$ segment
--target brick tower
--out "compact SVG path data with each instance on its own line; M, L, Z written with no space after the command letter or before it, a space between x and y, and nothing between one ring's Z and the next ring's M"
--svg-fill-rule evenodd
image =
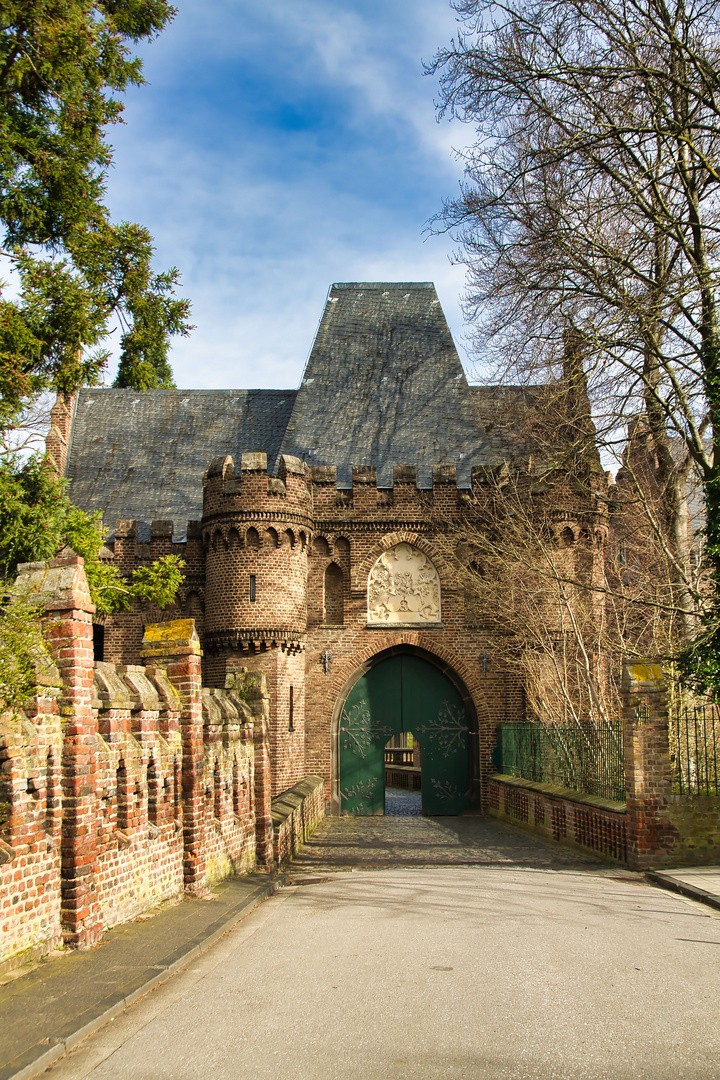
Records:
M248 665L265 673L272 703L269 721L271 755L274 763L273 794L282 792L304 777L304 657L307 629L307 556L312 537L312 494L306 479L306 465L297 458L281 455L277 477L268 476L266 453L242 453L238 474L232 457L216 458L205 473L201 529L205 561L205 630L206 682L222 688L231 669Z

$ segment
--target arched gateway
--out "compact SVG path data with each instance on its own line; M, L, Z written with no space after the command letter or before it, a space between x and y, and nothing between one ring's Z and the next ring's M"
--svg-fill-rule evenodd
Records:
M338 740L340 812L361 815L383 814L384 810L384 747L392 736L410 731L419 739L422 751L422 807L424 815L457 815L470 806L469 722L464 703L456 687L434 664L415 654L402 653L383 659L361 675L348 694L339 719Z

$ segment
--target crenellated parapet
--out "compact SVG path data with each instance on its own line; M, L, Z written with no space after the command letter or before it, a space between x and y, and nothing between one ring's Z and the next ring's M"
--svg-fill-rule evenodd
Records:
M310 466L309 478L312 489L315 518L375 519L392 517L401 520L421 519L440 510L453 513L456 509L463 490L457 485L457 467L453 465L435 465L428 477L432 486L421 486L419 472L417 466L400 464L392 468L392 487L378 487L377 468L366 465L352 466L352 487L338 487L337 469L333 466Z
M228 455L214 459L206 471L203 480L203 522L207 524L215 519L232 515L249 520L294 520L299 527L310 528L312 515L312 495L307 482L307 467L300 459L286 455L280 455L277 477L268 474L266 453L242 453L238 470L232 457Z

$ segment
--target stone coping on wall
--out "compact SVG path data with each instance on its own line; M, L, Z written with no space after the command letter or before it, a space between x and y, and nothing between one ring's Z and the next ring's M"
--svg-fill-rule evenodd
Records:
M207 725L224 727L242 725L253 726L254 718L250 708L239 696L231 691L223 689L202 687L202 696L203 719Z
M608 812L620 814L626 814L626 803L608 799L550 784L536 782L506 774L490 774L489 780L537 792L552 798L562 799L583 805L587 805Z
M181 707L181 699L176 689L170 682L165 669L135 665L124 665L98 661L93 664L93 707L103 710L109 709L158 711L160 710L179 711Z
M316 775L312 775L307 777L282 794L272 800L272 815L273 827L278 830L284 823L301 804L307 798L315 792L319 787L324 786L324 779Z

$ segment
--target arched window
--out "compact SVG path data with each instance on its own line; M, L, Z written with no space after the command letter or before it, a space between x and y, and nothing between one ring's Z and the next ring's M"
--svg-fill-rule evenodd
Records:
M313 552L315 556L327 557L330 552L327 540L324 537L320 536L313 541Z
M343 558L349 557L350 551L350 543L347 538L341 536L336 541L334 547L335 553L338 557Z
M257 550L260 546L260 539L258 531L254 527L250 527L247 531L245 541L246 547Z
M279 539L277 531L271 527L267 530L266 537L266 543L269 548L274 549L278 547L279 543Z
M571 528L567 525L562 531L560 535L560 548L570 548L575 542L575 536Z
M325 623L336 625L343 625L344 617L343 584L343 575L339 566L331 562L326 569L324 579L324 603L323 618Z

